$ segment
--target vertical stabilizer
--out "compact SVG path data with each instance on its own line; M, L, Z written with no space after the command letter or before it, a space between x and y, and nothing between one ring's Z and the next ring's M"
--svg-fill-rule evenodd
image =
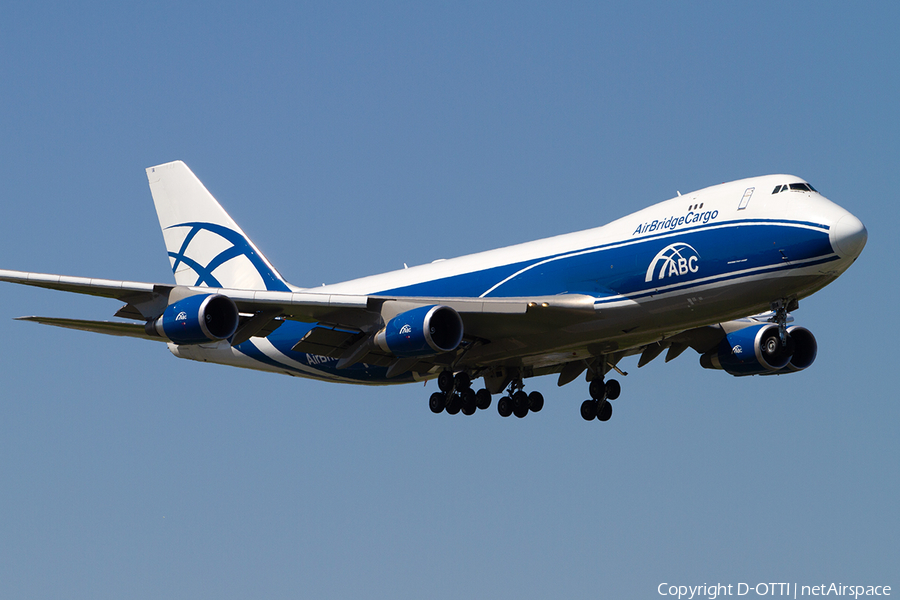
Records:
M147 168L148 180L176 282L180 285L243 289L289 291L289 287L281 276L187 166L181 160Z

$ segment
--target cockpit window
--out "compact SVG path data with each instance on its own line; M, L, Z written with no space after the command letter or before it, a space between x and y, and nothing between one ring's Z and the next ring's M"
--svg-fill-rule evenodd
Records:
M814 192L818 193L816 189L811 185L807 183L790 183L792 184L787 184L776 186L772 193L775 194L787 191L791 191Z

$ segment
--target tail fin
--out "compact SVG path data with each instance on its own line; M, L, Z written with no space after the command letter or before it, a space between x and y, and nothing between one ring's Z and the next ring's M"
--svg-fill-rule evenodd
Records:
M279 291L290 291L290 287L281 276L187 166L181 160L147 168L148 180L176 282L178 285Z

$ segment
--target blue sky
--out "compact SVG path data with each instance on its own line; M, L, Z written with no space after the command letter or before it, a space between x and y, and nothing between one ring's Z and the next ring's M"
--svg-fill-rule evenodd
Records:
M838 281L802 303L795 319L816 334L820 352L813 368L788 377L738 378L702 369L694 353L639 369L631 358L612 421L585 423L577 412L588 391L582 382L557 389L553 377L528 381L546 396L545 410L524 420L501 419L494 409L471 417L430 414L426 399L436 384L381 388L336 385L176 360L162 345L13 322L21 314L109 319L118 303L3 284L0 305L0 595L10 598L271 598L318 597L435 598L657 597L658 584L789 582L899 585L900 532L896 382L898 214L900 9L893 3L654 3L549 5L485 3L86 4L70 7L29 3L6 8L0 26L0 176L3 180L0 268L155 282L172 281L143 168L179 158L187 163L286 277L296 285L318 285L603 224L654 202L723 181L769 173L798 174L864 221L870 240L859 261Z

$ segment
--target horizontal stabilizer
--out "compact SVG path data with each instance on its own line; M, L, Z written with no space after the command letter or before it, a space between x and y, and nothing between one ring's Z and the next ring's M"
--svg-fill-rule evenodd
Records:
M129 301L134 295L142 295L151 300L153 294L164 295L174 286L158 285L147 283L67 276L6 270L0 270L0 281L101 297L113 298L125 301Z
M28 321L60 327L119 336L132 337L157 341L167 341L163 337L147 335L144 325L139 324L107 321L100 321L30 316L17 318L16 320Z

